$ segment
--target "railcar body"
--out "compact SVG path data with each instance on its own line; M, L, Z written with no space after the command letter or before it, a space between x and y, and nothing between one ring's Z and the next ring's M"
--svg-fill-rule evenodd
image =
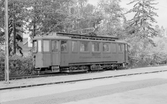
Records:
M40 71L65 72L83 71L96 70L100 70L126 66L128 63L128 61L127 44L124 42L119 41L118 38L114 37L93 36L88 36L76 34L60 33L52 33L46 36L36 36L33 40L34 53L33 51L34 59L34 63L35 69L39 70Z

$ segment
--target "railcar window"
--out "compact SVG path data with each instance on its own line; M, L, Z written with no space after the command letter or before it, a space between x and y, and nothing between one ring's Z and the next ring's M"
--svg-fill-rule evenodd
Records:
M118 51L121 52L123 51L123 44L118 44Z
M37 41L34 41L33 44L33 52L37 52Z
M38 52L41 52L42 50L42 46L41 48L42 44L41 40L38 40Z
M52 41L52 52L57 52L58 50L58 41L54 41L56 40Z
M88 50L88 42L84 41L81 41L80 44L80 51L83 52L87 52Z
M100 44L99 42L92 42L92 50L93 52L97 52L100 51L100 46L99 48Z
M110 52L110 43L103 43L103 51L106 52Z
M50 48L49 42L51 41L48 40L43 40L43 52L49 52Z
M63 52L67 52L67 41L63 40L61 42L61 51Z
M77 41L72 41L72 52L77 52Z
M128 50L128 46L129 45L125 44L125 49L126 53Z

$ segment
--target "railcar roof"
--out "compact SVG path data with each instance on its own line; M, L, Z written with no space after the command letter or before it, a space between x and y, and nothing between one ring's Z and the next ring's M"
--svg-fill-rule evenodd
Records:
M54 32L52 33L48 34L50 35L39 36L35 36L33 40L42 39L83 39L98 40L104 40L113 41L118 40L118 37L104 36L100 36L86 35L77 34L67 33L58 33Z
M59 34L72 37L73 38L94 38L107 39L118 40L118 37L105 36L101 36L89 35L85 34L87 35L76 34L68 33L57 33Z
M55 33L51 33L48 35L36 36L32 39L34 40L43 39L72 39L70 37L64 36L59 36L57 33L53 32Z

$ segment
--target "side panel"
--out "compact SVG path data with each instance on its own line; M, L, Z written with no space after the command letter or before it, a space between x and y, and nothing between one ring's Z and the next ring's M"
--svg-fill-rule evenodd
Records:
M118 61L117 56L117 44L115 43L111 43L111 61L113 61L117 62Z
M51 53L47 52L49 53L43 53L43 65L44 67L48 67L51 66Z
M39 68L43 67L43 54L41 53L36 53L34 56L35 68Z

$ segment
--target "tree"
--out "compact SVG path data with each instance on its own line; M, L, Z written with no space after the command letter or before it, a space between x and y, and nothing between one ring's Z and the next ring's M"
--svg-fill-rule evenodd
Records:
M102 17L100 13L96 9L93 5L87 3L87 0L74 0L74 3L70 6L69 10L70 8L70 11L68 17L67 16L66 20L71 22L67 22L69 23L68 31L82 30L90 28L94 30L95 30L97 24L99 24L102 18L100 17Z
M103 16L103 20L102 20L100 25L99 26L99 33L102 35L109 35L118 36L122 34L121 32L123 28L124 16L122 12L123 9L121 8L119 4L120 2L120 0L101 0L99 5L99 9Z
M128 11L128 13L135 13L134 17L130 20L128 22L129 26L128 24L128 34L138 36L142 38L147 38L152 37L157 35L157 33L154 28L153 25L153 23L156 23L156 21L154 17L157 16L158 16L156 12L153 11L157 9L154 6L158 3L153 3L156 1L154 0L133 0L133 1L128 4L134 4L133 8Z
M126 27L127 41L131 44L131 48L130 52L134 54L130 54L130 57L133 58L140 58L140 62L146 62L145 59L145 57L147 57L150 51L150 47L154 46L154 47L156 46L152 38L158 35L158 33L155 29L153 25L156 21L154 17L159 15L154 11L156 10L155 5L158 3L155 3L155 0L133 0L133 1L128 4L133 4L133 8L128 11L127 13L133 13L134 15L134 17L130 20L127 21Z
M68 8L71 2L74 2L70 0L29 0L31 1L27 1L27 8L26 6L27 12L27 18L26 18L28 25L27 23L27 27L31 32L31 36L33 37L37 35L47 34L47 33L55 31L55 32L64 31L65 29L66 20L64 20L68 17L68 13L69 9Z
M16 50L17 50L22 54L21 50L23 49L19 46L18 42L20 42L18 41L22 42L23 26L23 15L22 17L23 4L22 0L9 0L8 3L8 9L9 13L8 11L9 19L8 17L9 23L9 28L8 26L9 30L8 34L9 36L9 54L11 55L16 54ZM1 37L3 38L1 42L4 43L4 37L5 39L4 32L4 25L2 25L1 26ZM0 19L1 23L2 24L4 24L4 16L5 15L1 15ZM0 12L3 14L4 14L4 5L1 6L1 10ZM4 1L1 1L2 4L4 4Z

